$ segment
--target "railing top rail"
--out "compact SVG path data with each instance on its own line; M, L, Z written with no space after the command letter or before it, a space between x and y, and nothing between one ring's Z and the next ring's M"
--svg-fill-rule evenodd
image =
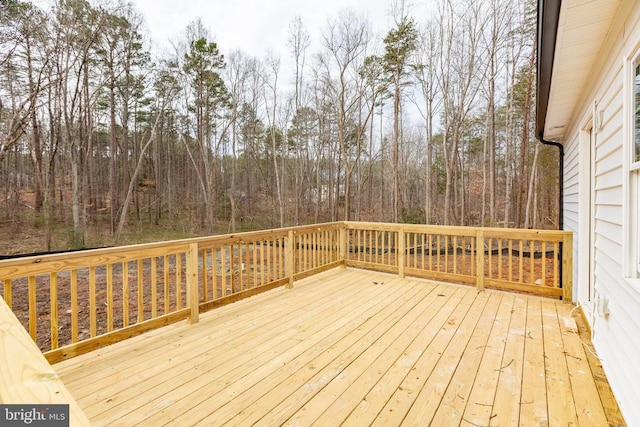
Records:
M314 231L331 230L343 228L344 226L342 222L331 222L329 223L322 223L310 225L305 225L264 230L237 233L202 237L187 240L191 243L196 243L201 247L212 247L221 245L270 239L277 237L286 237L291 230L296 234L300 234L305 232Z
M350 221L345 222L346 228L359 229L374 229L394 231L402 229L409 232L430 232L436 234L453 234L461 236L471 235L475 235L477 231L482 231L485 237L503 238L512 236L527 240L554 240L561 241L563 237L571 235L571 231L557 230L531 229L503 228L491 227L457 226L432 225L420 224L385 223L371 222L355 222Z
M86 268L121 262L185 252L189 249L188 241L167 241L161 242L117 247L96 249L81 251L51 254L3 260L0 261L0 280L61 271L77 268Z
M541 240L553 242L561 242L572 233L568 231L472 227L368 222L338 222L333 222L231 234L159 242L54 254L0 260L0 280L48 273L78 268L84 268L171 254L188 251L190 244L198 244L199 248L205 248L284 237L292 230L295 235L308 232L346 228L363 230L370 229L382 231L398 231L402 229L408 232L413 232L467 236L473 236L481 230L485 238L510 238L526 240Z
M524 229L513 229L491 228L487 228L482 230L485 238L515 238L523 240L537 240L555 242L562 242L565 237L572 235L572 232L559 230L546 230Z
M285 237L290 229L297 233L314 230L318 231L324 229L338 229L344 226L340 222L334 222L275 229L175 240L87 250L66 252L44 255L37 255L10 259L0 260L0 280L62 271L77 268L85 268L120 262L128 261L189 251L189 245L195 243L202 247L214 247L220 245L232 244L244 241L252 241L277 237Z
M446 235L467 236L472 237L477 234L477 228L465 227L441 226L422 225L416 224L408 224L404 226L405 233L406 232L437 234Z
M358 222L348 221L343 223L347 229L363 229L361 230L373 229L383 231L398 231L404 224L394 223L372 222Z

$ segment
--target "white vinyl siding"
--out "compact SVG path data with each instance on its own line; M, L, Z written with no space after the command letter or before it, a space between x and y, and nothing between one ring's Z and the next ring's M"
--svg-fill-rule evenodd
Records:
M584 195L578 191L587 187L584 181L576 185L577 169L584 170L580 162L585 159L577 153L584 142L585 123L593 114L595 101L598 114L602 114L602 121L596 129L595 148L593 155L593 263L595 298L608 298L610 315L606 316L594 313L593 317L586 313L591 325L595 347L628 425L640 425L640 364L637 359L640 352L640 285L630 282L625 270L630 258L638 254L629 252L631 247L638 248L640 244L638 233L630 237L635 222L640 220L640 208L630 202L640 203L640 171L634 173L631 165L636 142L630 139L632 132L632 106L626 105L631 96L625 92L632 84L625 82L629 75L629 54L640 51L640 3L629 0L623 0L617 17L597 63L592 70L590 80L581 93L581 105L572 114L574 121L569 124L565 136L565 173L563 180L566 196L564 206L565 228L580 234L573 239L581 249L578 253L583 255L588 249L589 237L577 221L584 217L583 208L576 200L584 200ZM573 286L588 286L588 280L579 276ZM582 269L577 265L585 260L577 257L574 261L574 271ZM638 258L630 260L638 264ZM584 289L577 294L584 295Z
M583 256L580 245L582 241L579 231L580 223L581 196L580 191L580 142L578 137L564 143L564 174L563 178L564 194L563 221L565 230L573 231L573 260L579 260ZM573 277L575 283L586 283L589 279L585 273L584 266L575 261L573 264ZM578 286L574 286L574 293L573 297L575 301L580 301L585 299L582 295L588 295Z

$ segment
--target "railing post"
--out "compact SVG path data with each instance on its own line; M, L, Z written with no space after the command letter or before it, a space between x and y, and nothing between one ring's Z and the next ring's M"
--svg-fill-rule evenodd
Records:
M347 254L347 223L343 221L342 226L339 230L339 249L338 247L339 253L339 261L341 265L341 268L346 268Z
M398 271L399 277L404 278L405 276L406 253L407 251L406 245L405 230L404 226L400 226L398 233L398 254L397 258L398 262Z
M289 229L286 245L285 266L286 274L288 278L288 282L286 286L287 290L293 288L294 276L294 257L295 253L294 242L294 231Z
M484 233L482 229L478 229L476 233L476 286L479 291L483 291L484 289L484 238Z
M572 303L572 284L573 262L572 258L573 254L573 237L571 233L568 233L563 236L561 257L562 255L562 279L563 301L567 303Z
M193 324L198 323L199 317L199 312L198 275L198 243L192 243L187 254L187 267L186 265L187 273L187 300L189 308L190 308L189 323ZM204 258L203 263L207 261Z

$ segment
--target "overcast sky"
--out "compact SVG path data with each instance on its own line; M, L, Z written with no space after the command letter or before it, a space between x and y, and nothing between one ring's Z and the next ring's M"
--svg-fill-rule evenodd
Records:
M351 9L357 12L364 12L371 22L375 34L384 35L390 28L389 8L391 0L153 0L132 0L136 7L144 16L153 40L157 47L167 46L169 39L178 40L189 23L200 17L205 25L210 30L214 40L223 53L238 49L260 58L264 57L268 48L285 56L288 51L286 47L289 24L296 16L300 16L312 38L313 47L317 45L321 29L325 26L328 17L334 17L343 9Z

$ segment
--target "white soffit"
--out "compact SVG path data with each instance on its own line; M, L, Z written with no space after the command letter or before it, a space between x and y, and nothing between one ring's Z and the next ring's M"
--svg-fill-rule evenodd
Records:
M583 90L587 85L591 71L608 34L621 0L563 0L561 6L549 99L544 132L545 140L554 140L563 136L576 107Z

